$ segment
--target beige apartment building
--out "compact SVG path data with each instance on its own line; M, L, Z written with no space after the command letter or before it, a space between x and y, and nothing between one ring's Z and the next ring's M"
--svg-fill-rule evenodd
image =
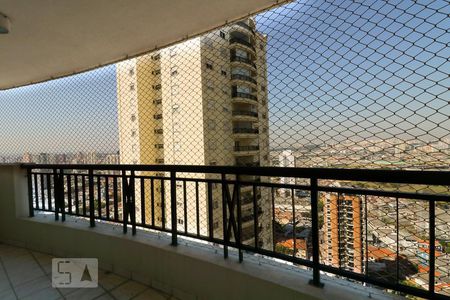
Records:
M256 31L254 21L250 19L152 53L125 61L117 65L117 90L120 146L120 163L125 164L209 165L265 166L269 164L269 157L266 52L266 37ZM207 220L208 193L206 184L199 184L198 189L193 182L187 182L186 190L181 183L177 186L178 216L183 216L184 190L186 191L188 218L179 218L177 222L180 229L207 234L210 225ZM272 246L271 215L271 202L267 191L257 189L259 245ZM243 226L242 231L244 243L254 243L253 200L253 187L247 186L241 188ZM214 235L222 236L222 190L219 184L212 185ZM162 211L161 207L160 186L156 186L155 199L157 203L155 213L160 223ZM184 174L191 178L205 178L205 174ZM199 208L199 227L195 216L197 204ZM241 180L260 180L260 178L245 176ZM170 212L165 212L165 217L170 220ZM196 198L198 192L198 205Z
M364 255L363 222L364 216L362 199L358 196L332 193L324 193L322 199L324 202L323 210L324 218L324 228L323 226L324 238L323 257L326 264L336 267L342 268L359 273L362 273L364 269Z

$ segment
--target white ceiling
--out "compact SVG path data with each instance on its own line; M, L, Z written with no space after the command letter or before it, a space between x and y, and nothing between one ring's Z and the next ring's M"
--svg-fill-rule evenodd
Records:
M209 30L230 21L238 19L285 1L266 0L118 0L0 0L0 12L8 16L12 24L10 34L0 35L0 89L6 89L47 80L76 73L121 60L129 56L133 56Z

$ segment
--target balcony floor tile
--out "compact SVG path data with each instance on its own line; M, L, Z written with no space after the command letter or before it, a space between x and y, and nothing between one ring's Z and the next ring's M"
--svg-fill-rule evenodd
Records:
M125 299L137 299L142 300L146 299L155 300L160 300L169 299L169 296L148 286L126 278L111 272L99 269L99 287L92 289L56 289L51 287L51 261L53 257L50 255L32 251L22 248L0 243L0 300L16 300L20 299L33 300L56 300L63 299L88 300L92 299L107 300L112 299L116 300Z

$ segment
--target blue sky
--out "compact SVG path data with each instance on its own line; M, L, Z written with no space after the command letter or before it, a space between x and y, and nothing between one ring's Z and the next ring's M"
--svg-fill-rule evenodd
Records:
M268 36L267 55L271 144L273 148L315 143L330 143L350 139L399 137L405 139L419 138L425 140L439 139L449 135L450 95L449 63L450 19L445 17L450 13L449 4L445 0L415 3L410 1L333 1L298 1L256 16L258 30ZM115 78L115 66L111 65L97 70L53 81L0 92L0 154L19 154L25 152L117 151L117 112Z

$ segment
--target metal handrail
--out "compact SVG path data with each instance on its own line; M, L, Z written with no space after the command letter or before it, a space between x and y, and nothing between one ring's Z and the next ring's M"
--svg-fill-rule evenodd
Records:
M259 133L259 129L255 128L233 128L233 133L237 134L242 133L253 134L257 134Z
M252 83L257 84L257 81L253 78L250 76L239 74L232 74L231 77L232 80L240 80L247 81Z
M248 93L238 92L233 92L232 94L232 98L244 98L253 100L257 101L257 97L254 95Z
M347 278L430 299L448 299L446 295L437 294L432 286L427 290L401 285L398 280L391 282L381 280L368 274L362 274L321 263L319 257L319 194L328 193L358 195L367 200L369 196L384 197L405 201L409 199L415 203L420 200L428 205L429 240L434 241L436 237L435 233L436 217L435 206L437 201L449 202L449 194L428 193L392 190L390 185L382 185L377 188L361 188L326 185L319 185L324 179L380 183L404 183L424 185L439 185L448 186L450 182L450 171L420 171L300 168L200 166L148 165L61 165L27 164L21 166L27 170L30 217L34 216L35 211L46 211L55 213L55 219L64 221L67 215L86 218L92 227L96 226L96 222L103 220L122 225L125 234L130 224L134 235L137 227L152 229L171 233L173 245L177 244L178 235L185 236L223 245L225 253L230 246L239 249L239 257L242 261L244 250L280 259L312 268L312 284L320 285L320 271L328 272ZM269 198L261 197L262 189L290 189L293 196L296 190L310 191L311 199L311 238L312 260L299 258L294 255L288 255L276 251L275 244L270 248L261 244L259 235L264 233L258 218L275 216L273 202L274 192ZM185 223L185 228L180 228L177 224L177 210L187 210L186 203L181 207L177 201L178 185L186 185L188 183L197 186L206 183L208 195L212 195L213 184L220 184L225 191L246 186L252 186L256 196L239 196L240 192L222 192L222 205L217 206L220 211L222 207L229 213L223 223L232 222L230 234L220 237L215 236L212 222L207 222L207 233L191 232ZM245 181L240 179L242 175L251 175L267 177L292 177L309 179L309 184L286 184L263 181ZM241 225L245 219L240 214L241 205L252 202L258 213L253 215L253 225L243 230ZM154 213L146 217L146 207L155 207L155 193L161 201L160 206L162 211L171 211L170 227L167 216L163 212L161 222L157 222ZM436 269L435 244L430 242L429 257L430 279L434 279ZM222 178L186 178L186 173L220 174ZM216 212L212 203L212 197L208 196L208 219L212 220ZM135 192L141 195L141 217L136 216ZM145 175L139 171L158 172L158 176ZM243 244L242 240L254 239L251 245ZM150 186L152 193L145 193L141 189ZM293 222L293 240L297 238L295 232L295 222ZM170 189L165 191L166 182L170 185ZM295 211L295 204L293 200L291 210ZM272 234L276 233L273 226ZM157 183L160 189L155 189Z
M230 62L240 62L248 64L255 68L256 68L256 64L252 61L250 59L242 57L235 55L236 56L231 56L230 60L232 61Z
M250 48L254 51L256 51L255 47L252 43L239 38L231 38L229 42L231 43L229 44L240 44Z

